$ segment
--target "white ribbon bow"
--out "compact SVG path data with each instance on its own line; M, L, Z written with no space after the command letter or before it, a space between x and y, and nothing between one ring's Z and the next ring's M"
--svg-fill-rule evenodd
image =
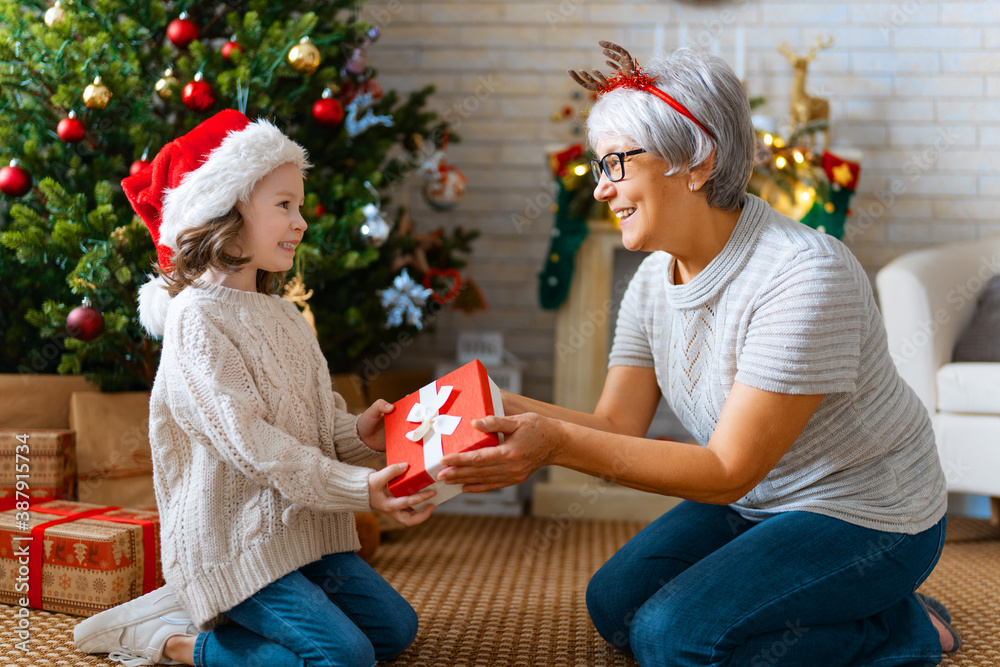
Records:
M435 381L419 389L419 401L413 405L407 417L407 421L420 423L415 429L405 434L407 439L413 442L423 441L423 448L425 468L428 474L433 480L437 481L437 474L442 467L443 451L442 435L452 435L461 421L461 417L439 413L441 409L449 398L453 388L452 386L444 386L438 389Z

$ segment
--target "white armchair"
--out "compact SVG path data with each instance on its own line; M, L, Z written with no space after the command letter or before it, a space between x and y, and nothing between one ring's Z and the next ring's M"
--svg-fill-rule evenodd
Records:
M906 254L889 263L878 273L876 281L891 354L902 377L916 392L931 414L939 452L950 491L992 497L993 523L1000 523L1000 363L951 363L954 345L973 317L979 292L991 276L1000 272L1000 236L972 242L954 243Z

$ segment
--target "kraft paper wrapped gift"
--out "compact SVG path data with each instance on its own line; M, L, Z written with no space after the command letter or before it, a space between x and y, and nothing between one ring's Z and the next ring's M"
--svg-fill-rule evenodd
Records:
M446 454L469 451L500 444L500 436L473 428L472 421L491 415L504 415L500 391L489 377L485 368L477 359L394 403L395 409L385 417L387 463L409 462L406 472L389 483L389 491L397 497L413 494L432 486L438 494L415 507L420 508L428 504L439 504L461 493L461 485L447 485L436 478L443 466L441 462Z
M54 500L75 500L76 484L75 434L72 430L24 429L15 430L0 428L0 511L14 508L16 500L24 500L33 505Z
M148 429L150 392L90 393L74 393L70 400L70 423L76 434L76 444L78 479L77 497L81 501L95 504L140 507L156 505Z
M156 510L138 510L65 501L53 501L23 510L16 509L0 513L0 603L17 605L21 597L27 597L31 608L89 617L164 585L159 559L159 519Z
M69 429L69 404L71 395L76 392L98 392L99 388L79 375L68 375L25 373L0 374L0 428L21 429Z

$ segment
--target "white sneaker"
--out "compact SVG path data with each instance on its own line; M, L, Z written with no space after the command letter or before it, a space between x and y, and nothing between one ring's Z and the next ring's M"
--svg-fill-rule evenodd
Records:
M74 641L80 650L87 653L108 653L111 660L119 662L129 667L158 664L176 665L182 663L163 657L163 649L168 638L175 635L196 636L199 632L169 586L165 586L140 597L102 612L79 623L74 629Z

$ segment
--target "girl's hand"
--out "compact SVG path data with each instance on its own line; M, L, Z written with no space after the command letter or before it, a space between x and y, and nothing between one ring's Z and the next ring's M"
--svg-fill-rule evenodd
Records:
M357 421L357 433L366 446L377 451L385 451L386 447L385 440L384 415L394 410L394 405L382 399L378 399L360 415Z
M518 415L501 417L491 416L472 422L472 426L487 433L504 433L504 442L498 446L479 449L467 452L449 454L442 459L445 467L438 475L438 480L451 484L463 484L463 491L474 493L489 491L521 483L540 468L552 463L565 437L561 426L563 422L533 413L523 413Z
M412 526L423 522L433 513L435 506L429 505L419 511L414 511L411 507L437 495L433 489L427 489L417 494L396 498L389 493L388 482L406 471L408 464L403 462L388 466L381 470L370 473L368 479L371 507L391 516L407 526Z

